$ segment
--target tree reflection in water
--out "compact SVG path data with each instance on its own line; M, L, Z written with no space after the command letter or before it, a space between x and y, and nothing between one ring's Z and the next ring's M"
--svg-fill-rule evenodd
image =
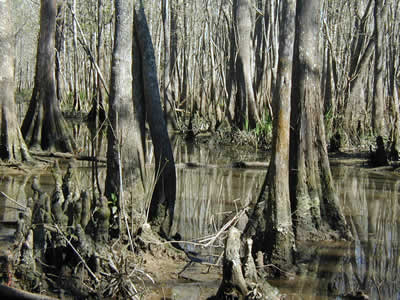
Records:
M266 173L266 169L236 168L229 167L229 163L236 161L265 161L266 153L256 153L242 154L234 153L233 148L215 147L211 148L200 144L187 144L177 142L175 146L176 163L181 164L177 169L177 195L175 211L174 229L186 240L193 240L213 235L236 213L241 209L257 199L258 193ZM183 163L191 163L197 167L181 167ZM196 250L192 244L184 244L191 251Z
M338 185L338 191L343 191L343 204L345 208L348 221L351 226L355 241L348 250L351 258L347 263L349 272L344 276L336 276L332 284L338 287L338 291L343 292L343 288L347 287L353 290L363 290L369 295L370 299L398 299L400 292L400 270L399 265L400 261L399 242L399 198L400 178L396 175L373 173L351 168L346 168L342 176L337 179Z
M354 242L335 242L311 243L307 245L308 253L300 253L298 261L301 272L294 281L274 281L282 290L288 294L287 299L365 299L363 298L347 298L343 295L353 295L360 291L372 299L400 299L400 271L399 202L400 180L399 176L346 167L334 167L333 172L336 182L336 186L349 224L354 238Z
M398 299L400 295L400 268L399 205L400 177L393 175L355 168L334 166L333 171L342 206L354 237L354 241L350 243L345 241L310 243L300 249L309 249L297 256L299 272L294 276L295 280L272 280L271 283L279 287L283 293L287 294L287 299L350 299L343 296L363 292L371 299ZM211 168L178 168L177 198L175 220L176 229L187 241L215 233L225 223L228 212L233 212L257 199L260 185L265 175L265 171L245 169ZM178 162L198 162L202 164L227 162L223 159L234 160L223 152L216 153L201 147L193 149L184 147L180 152ZM189 243L188 250L195 250Z

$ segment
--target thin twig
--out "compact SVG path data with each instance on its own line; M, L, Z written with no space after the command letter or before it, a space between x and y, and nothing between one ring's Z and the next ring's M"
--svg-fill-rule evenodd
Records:
M4 196L9 200L15 204L26 210L27 208L27 207L19 203L15 200L10 197L3 192L1 190L0 193Z
M93 64L94 65L97 72L103 85L103 87L108 97L110 94L107 87L106 81L105 81L101 71L94 58L94 56L91 51L89 47L86 39L79 22L76 17L75 11L72 8L70 4L68 4L68 8L69 8L74 19L76 23L80 33L81 34L84 45L84 49L89 56L90 59Z
M209 242L204 245L204 247L208 247L209 246L222 234L233 224L246 212L247 208L247 207L237 213L234 218L233 218L225 224Z

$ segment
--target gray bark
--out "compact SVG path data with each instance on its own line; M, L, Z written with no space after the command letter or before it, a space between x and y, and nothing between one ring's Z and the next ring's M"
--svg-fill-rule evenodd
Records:
M38 42L37 57L35 77L35 83L29 107L23 122L21 130L26 142L30 147L37 148L44 150L54 150L64 152L72 152L75 147L74 143L67 131L65 121L61 113L59 105L56 96L55 77L54 73L55 55L55 36L56 14L56 0L41 0L40 19L40 30Z
M0 2L0 52L1 56L0 65L0 88L1 92L0 97L0 123L2 124L1 128L0 151L0 158L3 160L20 161L29 160L31 159L24 140L21 133L17 119L16 107L14 93L15 86L14 83L14 56L15 50L12 21L11 18L10 0Z
M55 64L56 62L55 71L56 81L57 99L61 102L63 99L64 81L62 77L62 54L64 51L64 27L65 23L64 14L64 1L57 1L57 9L56 32L56 59Z
M229 295L235 297L239 299L244 299L248 293L247 283L242 272L242 265L240 256L239 252L240 246L240 232L233 226L229 231L227 240L226 241L224 256L223 267L223 279L218 291L217 295L217 299L225 299L225 295Z
M248 0L235 0L233 3L233 12L235 24L236 38L238 57L236 63L236 73L237 89L235 109L235 118L237 119L239 128L243 129L244 122L248 121L249 128L255 128L260 119L258 114L253 86L253 74L251 61L252 59L252 42L251 38L252 30L252 23L250 7Z
M344 217L339 206L337 197L334 191L327 154L324 125L322 116L320 78L321 59L319 53L320 5L319 0L311 0L306 3L302 0L297 0L296 26L292 98L290 161L290 180L292 208L294 219L296 238L302 240L314 239L323 237L323 226L327 225L341 237L346 237L350 236Z
M111 200L113 194L118 201L117 208L120 208L122 180L125 176L122 174L122 166L129 170L138 165L138 160L136 148L135 131L136 122L133 111L132 98L132 79L131 64L132 60L131 56L132 52L132 18L133 8L128 0L115 0L115 20L114 47L112 57L110 92L108 117L110 121L107 134L108 139L107 158L107 172L105 186L105 194L107 198Z
M374 13L374 19L375 23L374 32L375 48L374 55L374 81L373 90L372 113L372 122L374 134L377 136L381 136L385 134L384 113L385 102L384 83L384 43L383 45L384 37L384 25L382 16L386 5L383 0L375 0Z
M269 260L285 268L291 265L293 261L294 238L292 226L290 197L289 188L289 154L291 98L293 55L293 48L295 36L295 24L296 4L295 0L282 1L282 16L280 20L279 53L278 69L276 83L273 96L274 118L273 154L271 159L269 173L269 186L268 199L265 204L264 215L267 222L265 236L265 246L268 250ZM276 243L266 243L271 237Z
M281 269L286 269L290 268L293 262L294 237L292 225L289 186L289 152L291 97L293 54L294 45L296 4L295 0L282 1L282 12L280 21L279 52L279 59L276 86L273 97L274 113L272 156L268 172L258 202L259 204L264 203L263 208L263 214L259 205L252 217L253 221L262 218L254 223L249 223L245 233L245 237L253 236L256 251L261 250L266 254L267 261L277 266Z

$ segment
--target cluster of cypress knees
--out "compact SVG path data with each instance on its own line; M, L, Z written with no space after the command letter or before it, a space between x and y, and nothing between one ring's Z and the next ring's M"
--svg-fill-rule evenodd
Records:
M76 184L72 179L73 166L69 165L65 174L62 178L57 163L53 170L53 177L55 181L55 187L50 196L41 188L38 178L34 177L31 187L33 191L33 197L29 198L25 209L20 211L15 236L15 242L8 258L3 264L2 281L11 286L15 280L22 289L39 292L43 290L56 290L61 288L72 292L76 296L85 298L89 292L83 285L84 277L88 275L86 270L82 272L76 271L84 269L83 263L95 274L103 267L101 260L102 255L106 248L105 245L109 242L110 220L110 210L107 198L102 196L92 202L86 190L78 191ZM0 290L0 294L10 292ZM31 299L22 297L17 299Z

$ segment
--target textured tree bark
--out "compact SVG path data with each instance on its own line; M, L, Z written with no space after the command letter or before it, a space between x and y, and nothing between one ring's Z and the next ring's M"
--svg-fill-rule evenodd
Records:
M260 120L256 105L253 87L253 73L251 64L252 56L252 42L251 37L252 23L249 3L248 0L235 0L233 3L233 10L236 38L238 57L236 63L236 76L237 88L235 108L235 115L236 125L242 130L245 126L246 121L250 129L256 127L256 125Z
M63 99L64 81L62 77L62 55L64 51L64 41L65 43L64 34L65 23L64 12L64 5L65 5L64 1L58 1L57 4L56 28L56 39L55 43L56 51L55 70L56 86L56 92L57 98L61 103Z
M291 97L292 79L293 49L295 34L295 24L296 4L295 0L282 1L282 16L280 21L279 52L279 56L277 76L275 89L273 94L274 118L273 153L271 160L268 175L268 198L265 203L264 216L266 221L264 247L267 251L267 256L271 262L285 269L289 268L293 262L294 239L291 216L291 210L289 186L289 156ZM266 242L272 239L274 243Z
M373 90L372 113L372 121L373 129L375 136L383 136L386 132L385 133L384 112L385 108L384 81L384 25L382 17L383 16L383 12L387 4L383 4L384 0L375 0L374 10L373 10L375 26L374 24L374 38L375 42L374 55L374 77Z
M133 170L138 164L136 134L137 126L132 103L132 74L131 70L132 56L132 22L133 8L128 0L115 0L115 21L114 44L112 59L110 91L108 116L109 122L107 137L108 144L107 151L107 170L105 186L105 195L110 201L114 196L117 201L117 208L120 208L122 180L124 177L122 166L128 171Z
M226 241L224 256L223 267L223 279L218 291L217 295L217 299L227 299L227 295L231 296L234 299L245 299L248 292L247 284L242 271L242 265L240 256L239 252L240 246L240 232L236 228L232 227L229 231L227 240Z
M282 2L282 13L280 21L279 52L279 59L276 86L273 97L274 113L272 155L269 167L268 173L265 179L258 203L264 203L264 205L258 207L252 217L252 221L245 230L245 237L253 236L255 244L254 247L255 251L262 250L266 255L267 261L277 266L282 270L290 269L293 262L294 238L292 225L289 186L289 148L291 99L293 52L295 29L296 0L287 0ZM258 218L262 219L253 223ZM261 207L264 208L261 214Z
M320 62L318 45L320 8L319 0L308 0L306 5L302 0L287 0L281 2L282 11L280 23L278 70L276 84L273 96L274 114L272 155L269 169L256 206L244 232L243 238L253 237L254 241L254 252L264 251L267 262L278 266L278 271L291 269L294 260L295 240L307 240L324 238L327 232L337 231L338 236L348 238L350 234L333 187L326 147L319 74L320 70Z
M302 0L297 0L295 46L294 55L291 123L290 152L290 191L296 238L300 240L305 240L319 238L322 232L328 229L335 230L341 238L350 236L344 217L339 206L337 197L334 191L327 153L321 103L320 74L320 67L321 61L319 55L320 4L319 0L311 0L306 3Z
M0 88L1 92L0 97L0 122L1 126L0 151L0 159L10 161L23 161L30 160L31 158L24 140L21 133L17 119L14 92L14 54L15 52L13 39L14 40L10 6L10 1L8 0L0 2L0 52L1 56L0 65Z
M150 205L149 214L149 219L152 224L160 227L160 232L169 237L172 224L175 204L176 190L176 176L174 159L171 145L161 107L159 90L153 46L144 11L142 1L140 0L135 2L134 27L134 37L140 51L140 61L134 61L133 64L140 63L142 74L143 100L146 113L146 119L150 128L150 132L154 148L155 160L155 186Z
M41 0L40 19L40 30L38 44L35 78L35 83L29 107L23 122L21 130L27 144L32 148L38 148L44 150L54 150L62 152L72 152L75 147L73 140L67 132L65 121L61 113L59 105L56 96L55 77L54 73L55 55L55 36L56 14L56 0Z

